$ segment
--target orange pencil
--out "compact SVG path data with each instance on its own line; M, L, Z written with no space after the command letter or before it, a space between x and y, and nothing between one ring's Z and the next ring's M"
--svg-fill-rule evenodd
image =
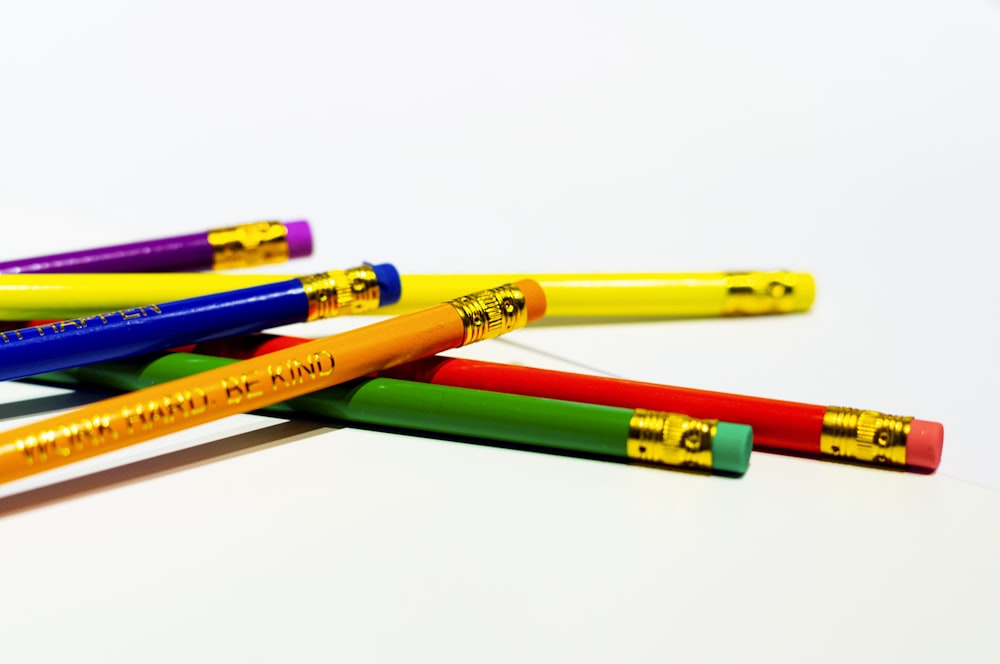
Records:
M0 482L10 481L225 417L254 410L397 365L511 331L544 315L546 305L545 294L534 280L521 280L363 327L238 362L228 366L117 396L0 434Z

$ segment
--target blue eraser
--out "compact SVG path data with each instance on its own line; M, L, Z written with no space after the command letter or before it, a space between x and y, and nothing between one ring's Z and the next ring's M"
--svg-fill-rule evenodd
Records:
M379 287L379 306L386 306L395 304L400 300L401 294L401 282L399 274L395 267L390 264L372 264L371 266L376 275L377 280Z

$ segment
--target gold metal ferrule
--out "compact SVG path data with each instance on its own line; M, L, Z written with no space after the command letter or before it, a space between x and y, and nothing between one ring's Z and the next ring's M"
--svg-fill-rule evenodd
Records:
M527 324L528 314L525 297L522 291L511 284L481 291L448 301L457 311L461 318L465 333L462 346L478 341L497 337L509 331L523 327Z
M676 467L681 467L712 470L712 442L717 430L718 421L692 418L686 415L639 409L635 409L629 424L629 434L626 451L629 458Z
M822 453L833 456L872 464L892 466L906 466L906 445L911 426L912 417L889 415L875 411L831 406L824 413L820 444Z
M250 267L263 264L285 262L289 257L289 250L287 240L287 228L279 221L262 221L208 231L207 238L213 253L213 269L218 270Z
M307 320L312 321L347 314L358 314L377 309L380 303L380 292L376 273L370 265L364 265L346 270L334 270L300 278L307 298L309 307Z
M788 272L746 272L742 273L729 273L726 278L727 288L724 309L725 315L752 315L788 313L798 310L796 287L799 276Z

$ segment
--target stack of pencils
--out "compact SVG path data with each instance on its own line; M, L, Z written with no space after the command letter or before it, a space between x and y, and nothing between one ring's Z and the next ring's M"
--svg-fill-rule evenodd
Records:
M865 409L816 405L450 357L442 352L514 331L542 317L643 319L788 314L811 309L815 285L810 274L778 271L668 274L400 275L392 264L367 264L303 276L224 272L311 255L313 241L308 221L268 221L175 237L0 263L0 319L7 320L0 335L0 378L69 386L101 386L121 393L95 403L0 433L0 482L7 482L238 413L265 409L290 417L328 418L335 421L572 452L594 458L740 477L747 471L752 449L927 473L938 467L944 442L942 424ZM339 316L379 314L378 322L316 340L268 334L270 328Z

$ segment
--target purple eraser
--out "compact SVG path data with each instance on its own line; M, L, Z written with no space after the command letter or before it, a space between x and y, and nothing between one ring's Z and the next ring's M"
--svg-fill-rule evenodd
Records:
M288 248L289 258L305 257L311 255L313 250L312 236L308 221L304 220L284 222L286 230L286 237Z

